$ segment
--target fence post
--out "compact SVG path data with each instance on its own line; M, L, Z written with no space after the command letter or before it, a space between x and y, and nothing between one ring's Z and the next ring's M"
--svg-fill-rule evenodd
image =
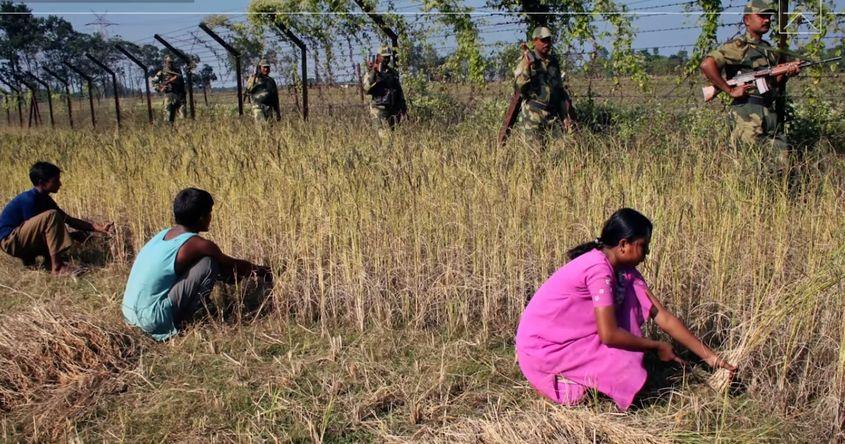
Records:
M88 94L90 111L91 115L92 127L96 128L96 122L93 99L93 80L91 77L67 62L61 62L68 68L75 72L82 78L86 81L89 89Z
M278 21L274 20L274 23L278 30L300 49L301 63L302 99L302 110L303 120L307 120L309 112L308 101L308 88L307 65L307 49L305 43L288 29L287 27Z
M22 129L23 125L22 108L21 97L21 93L20 89L8 82L4 79L0 78L0 82L6 85L11 91L15 92L16 96L16 100L19 118L19 124Z
M778 63L783 63L785 60L785 55L783 51L787 48L787 36L786 32L788 5L788 0L778 0L778 46L781 51L778 56ZM785 121L785 117L786 99L785 95L787 86L783 85L778 90L778 95L776 99L776 110L778 118L778 125L782 131Z
M148 67L136 57L120 45L115 45L115 48L122 53L134 63L141 68L144 74L144 79L146 99L148 114L149 123L152 124L153 122L153 113L151 103L149 80L148 75L149 77Z
M8 99L9 93L8 93L4 90L0 89L0 94L2 94L3 95L4 107L6 113L7 121L7 126L11 126L10 112L9 110L8 103Z
M362 0L353 0L370 18L391 41L391 45L394 50L398 48L398 34L389 27L382 16L376 13ZM396 64L398 58L395 53L392 63Z
M40 124L40 112L38 107L37 98L37 87L31 83L27 82L21 77L14 73L13 76L17 81L25 86L29 89L31 94L30 101L28 121L27 127L31 129L34 119L36 126Z
M71 99L71 95L70 86L68 80L48 68L44 67L44 71L46 72L65 86L66 96L66 101L70 128L73 129L72 104Z
M101 62L92 56L88 53L85 53L85 56L94 63L109 74L111 75L113 83L113 95L114 95L116 123L119 129L121 125L121 119L120 106L118 94L118 84L115 72L106 65Z
M193 92L192 71L190 58L183 52L174 47L159 35L155 33L154 38L171 51L185 63L187 78L187 85L189 100L190 114L191 120L195 119L195 114Z
M32 73L26 70L25 74L26 74L44 87L46 91L47 95L48 106L51 126L51 128L55 128L54 114L51 93L51 89L48 82L46 82L36 76Z
M243 116L243 102L242 79L242 75L241 56L240 52L230 45L217 34L212 31L204 22L200 22L199 27L218 43L235 58L236 70L237 97L238 99L238 109L239 115Z

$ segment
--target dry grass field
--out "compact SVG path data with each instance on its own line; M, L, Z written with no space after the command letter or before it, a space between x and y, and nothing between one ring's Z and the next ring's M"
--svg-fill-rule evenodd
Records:
M0 197L4 201L28 187L27 169L37 159L62 166L64 187L54 198L72 215L115 221L120 229L112 239L98 239L74 251L72 257L92 270L79 278L55 278L2 256L0 269L0 441L253 442L824 442L845 440L845 162L835 140L824 136L797 161L793 181L771 175L762 167L760 152L727 148L723 121L716 107L668 112L658 105L639 112L620 110L601 133L585 130L538 149L515 138L503 149L494 145L500 111L475 113L456 123L412 122L381 142L363 119L316 116L306 125L292 117L269 128L212 117L168 127L130 127L120 131L6 129L2 136ZM712 347L735 358L743 385L731 393L717 393L705 383L711 371L695 359L688 368L666 367L649 357L653 376L648 393L635 409L623 414L601 396L573 409L545 403L524 380L514 362L513 335L521 310L538 285L564 261L567 248L596 236L604 219L620 206L636 207L656 223L651 255L641 268L656 295ZM216 199L210 237L227 252L271 265L277 276L271 295L262 301L248 288L219 288L210 317L167 343L157 344L122 323L119 306L133 254L156 231L169 225L172 196L187 185L208 189Z

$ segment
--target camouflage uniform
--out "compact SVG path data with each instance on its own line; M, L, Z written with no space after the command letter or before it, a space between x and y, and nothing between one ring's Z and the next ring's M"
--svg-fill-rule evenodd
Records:
M252 105L252 111L255 121L260 122L265 122L269 120L274 112L277 118L280 116L280 106L277 86L274 80L269 76L258 72L249 78L246 85L246 92L250 97ZM263 61L259 61L259 66L270 66Z
M753 88L749 88L749 93L746 97L734 99L729 112L730 137L733 147L742 144L762 146L771 152L766 154L770 169L783 169L788 162L790 147L780 125L775 105L775 98L780 92L781 88L776 87L770 78L769 92L761 94ZM712 58L719 69L723 70L727 79L732 78L738 74L767 68L778 64L778 53L766 40L756 40L747 33L729 41L708 54ZM760 0L755 0L746 5L746 13L767 12L777 12Z
M151 78L152 85L158 90L164 94L163 109L164 118L170 123L174 122L177 112L181 118L185 118L185 101L186 91L184 79L180 71L173 69L169 58L165 58L164 66ZM175 75L177 78L169 83L165 83Z
M369 69L363 83L364 92L370 96L369 108L371 117L376 125L381 136L387 136L394 126L399 123L403 114L407 113L407 107L400 81L399 73L384 60L379 73L374 68ZM389 48L382 47L379 54L383 57L391 57Z
M528 63L523 56L514 72L516 89L520 92L523 99L519 120L526 135L537 138L541 138L550 131L556 135L559 131L569 97L563 86L562 73L558 59L551 53L548 58L542 59L535 51L534 55L536 60L532 63ZM552 36L547 28L538 28L534 34L535 38L544 38L539 36Z

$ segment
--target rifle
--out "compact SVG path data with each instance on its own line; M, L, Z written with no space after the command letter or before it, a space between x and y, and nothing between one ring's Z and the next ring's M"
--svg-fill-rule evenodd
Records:
M733 86L745 85L754 83L759 94L763 94L769 91L767 78L777 76L787 72L789 68L794 62L775 65L776 66L754 71L743 73L739 73L731 79L726 81L728 85ZM709 102L722 91L711 85L703 87L702 90L705 102ZM817 61L807 61L797 65L801 68L833 62L843 58L839 56Z
M254 68L252 76L248 79L247 84L245 98L245 103L252 103L252 92L251 90L254 85L254 83L259 71L259 67L257 64Z
M164 93L167 87L168 86L173 82L177 80L178 80L178 75L174 74L174 75L167 79L163 82L158 83L158 85L156 85L156 88L159 93Z
M519 91L520 90L515 90L509 102L498 136L498 142L499 146L503 146L520 112L523 99ZM527 56L530 64L536 63L536 55L528 49L526 43L522 42L519 47L523 50L523 55Z

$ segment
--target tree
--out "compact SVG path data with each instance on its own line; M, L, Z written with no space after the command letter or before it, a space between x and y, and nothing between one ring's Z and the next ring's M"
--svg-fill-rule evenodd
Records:
M487 77L494 80L498 80L513 81L513 70L521 55L521 51L518 45L503 45L495 52L490 57L487 64L488 68L487 73Z
M44 33L43 24L43 19L36 18L31 14L31 10L24 4L15 4L11 1L5 0L0 3L0 40L0 56L9 61L11 71L20 72L22 68L29 69L31 68L37 54L41 50L42 38Z
M432 45L426 41L418 41L411 44L405 57L405 63L410 73L413 74L419 73L429 75L437 70L439 66L443 64L444 58L440 57Z
M211 82L217 80L217 76L214 72L213 67L205 63L198 74L200 81L202 85L205 105L208 106L207 90L211 88Z

